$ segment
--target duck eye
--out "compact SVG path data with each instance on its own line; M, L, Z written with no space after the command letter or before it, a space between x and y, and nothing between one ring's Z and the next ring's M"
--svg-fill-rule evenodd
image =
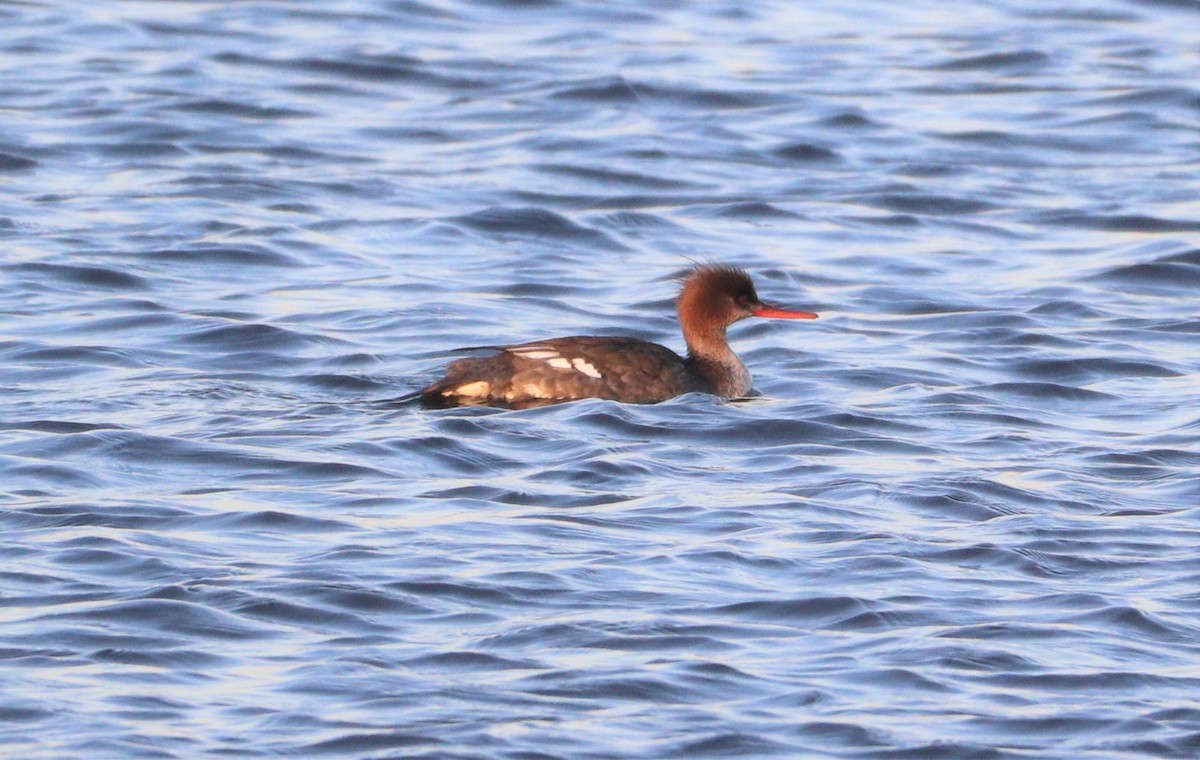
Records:
M750 299L748 295L743 294L738 296L736 300L739 305L744 307L749 305Z

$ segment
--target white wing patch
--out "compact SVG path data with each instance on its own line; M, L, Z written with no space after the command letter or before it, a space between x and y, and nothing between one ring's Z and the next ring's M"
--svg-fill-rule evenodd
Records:
M470 397L486 397L490 391L490 384L485 381L474 381L443 392L442 396L451 396L456 395Z
M555 349L549 346L537 344L532 344L505 349L511 353L522 358L535 361L543 361L549 366L557 370L574 370L594 379L599 379L603 376L591 363L581 358L565 358Z
M542 360L558 358L559 354L552 349L546 349L542 347L533 346L520 349L511 350L511 352L528 359L535 360Z
M578 371L590 377L597 379L603 378L601 373L591 364L581 358L572 358L570 364Z

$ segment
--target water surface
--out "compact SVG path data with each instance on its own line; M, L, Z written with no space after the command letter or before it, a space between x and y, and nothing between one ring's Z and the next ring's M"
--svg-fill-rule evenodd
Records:
M817 11L796 3L386 2L9 3L0 12L0 511L0 753L20 758L264 756L572 758L605 757L1191 757L1200 751L1200 312L1200 85L1200 9L1192 2L847 3ZM432 412L390 402L429 383L460 348L583 333L632 335L680 348L671 299L690 258L745 266L767 300L822 313L819 322L746 322L731 331L761 395L735 404L697 395L650 407L593 401L521 411L473 409Z

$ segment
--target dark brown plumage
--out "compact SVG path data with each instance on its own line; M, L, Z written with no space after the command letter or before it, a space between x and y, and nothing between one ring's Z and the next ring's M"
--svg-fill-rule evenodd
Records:
M728 346L725 329L731 324L751 316L775 318L816 318L817 314L782 310L760 302L750 277L740 269L719 265L697 266L684 280L676 305L689 355L685 358L665 347L637 339L577 336L502 347L495 355L457 360L449 365L446 376L419 392L423 404L436 408L466 405L490 405L519 408L586 398L601 398L633 403L654 403L696 390L730 398L744 396L750 389L750 372Z

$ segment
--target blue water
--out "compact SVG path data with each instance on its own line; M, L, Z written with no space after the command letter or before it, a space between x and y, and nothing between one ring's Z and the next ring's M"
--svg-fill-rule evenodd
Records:
M1200 756L1200 6L1190 0L937 3L668 2L353 0L221 2L8 3L0 11L0 757L666 758L697 757L1119 758ZM670 304L689 258L745 266L765 300L822 313L818 322L744 322L731 331L761 395L740 403L693 395L652 407L592 401L521 411L471 409L434 412L393 401L431 382L459 348L584 333L632 335L682 349Z

